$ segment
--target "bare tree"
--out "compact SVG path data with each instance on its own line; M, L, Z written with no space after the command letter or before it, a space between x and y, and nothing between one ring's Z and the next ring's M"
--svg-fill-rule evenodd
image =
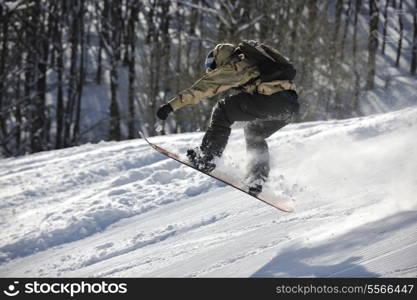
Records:
M376 0L369 0L369 26L368 49L368 72L366 86L367 90L373 89L374 85L374 80L376 69L376 54L378 46L378 36L377 36L379 16L379 12Z
M6 124L7 116L5 111L4 113L4 106L5 84L5 78L7 73L6 66L6 60L8 56L8 46L9 38L8 34L9 30L9 15L5 11L1 10L1 17L2 21L0 24L1 31L2 45L0 61L0 136L2 140L2 146L4 151L8 154L10 154L10 151L7 146L4 142L4 140L8 135Z
M413 35L412 54L411 59L410 72L412 75L416 75L417 63L417 0L414 0L415 4L413 16L413 28L414 26Z
M136 41L135 28L138 20L138 16L140 8L140 2L136 0L128 2L129 14L127 28L127 45L126 43L128 70L128 115L127 119L128 127L128 138L132 139L136 136L135 121L135 90L136 75L135 71L136 61Z
M109 110L110 114L110 125L108 138L111 140L119 140L122 138L121 129L121 118L118 97L119 73L118 68L120 63L121 53L120 47L121 37L121 9L118 5L113 5L110 0L105 0L101 15L102 27L102 32L99 34L103 44L107 55L109 59L110 71L109 69L110 92L110 106Z
M342 38L341 45L341 54L340 58L343 62L345 52L346 40L347 40L348 32L351 20L352 4L353 0L349 0L348 2L348 6L345 12L345 21Z
M404 27L403 18L403 10L402 12L403 6L403 0L399 0L399 9L397 13L398 17L399 29L399 36L397 50L396 61L395 63L396 67L399 67L402 50L403 34Z
M358 67L358 58L357 51L358 53L357 39L358 25L358 21L362 4L362 0L356 0L355 3L355 15L353 24L354 28L353 27L352 47L353 69L354 79L354 94L352 106L353 112L358 112L359 106L360 81L360 75Z
M53 11L52 16L54 17L53 21L51 25L54 29L53 34L53 38L52 42L53 46L54 59L53 63L57 74L57 83L56 118L56 131L55 148L60 149L63 145L62 137L63 139L64 119L65 114L64 109L64 65L64 55L65 57L63 46L63 30L62 19L64 15L66 10L65 6L60 7L59 3L56 0L53 4Z
M298 121L346 117L358 113L360 91L373 88L377 66L379 7L384 15L381 53L386 53L390 7L398 8L399 38L394 59L398 67L403 56L403 40L412 21L400 15L405 4L398 0L378 0L296 1L188 0L121 0L75 0L71 1L49 0L0 2L0 155L9 156L71 146L87 141L106 139L118 140L137 137L136 130L139 126L151 135L204 129L210 116L211 107L222 95L180 111L166 122L165 131L155 132L157 107L189 86L204 73L203 63L206 53L220 42L238 42L244 39L256 39L276 47L292 60L297 69L296 85L304 104ZM414 10L413 20L414 30L410 72L416 74L416 14ZM109 96L95 104L95 97L87 98L97 89L107 90ZM105 115L84 111L85 107L98 107ZM360 25L363 19L369 19L369 32L364 32Z
M388 9L390 1L391 0L386 0L385 5L384 12L383 17L384 15L383 33L382 45L381 52L384 56L385 52L386 40L387 35L388 17Z

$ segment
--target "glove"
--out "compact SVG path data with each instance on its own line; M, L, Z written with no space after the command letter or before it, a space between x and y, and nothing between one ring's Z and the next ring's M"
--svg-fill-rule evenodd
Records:
M166 120L168 116L173 110L170 104L164 104L158 109L156 115L157 113L158 118L162 120Z

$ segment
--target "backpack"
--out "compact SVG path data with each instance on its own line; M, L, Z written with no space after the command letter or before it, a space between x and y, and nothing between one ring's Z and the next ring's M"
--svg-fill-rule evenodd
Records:
M270 46L254 41L242 41L236 49L237 54L244 54L245 58L247 59L252 63L256 65L260 72L260 78L263 82L267 82L277 80L294 80L296 73L295 69L289 60L282 55L275 49Z

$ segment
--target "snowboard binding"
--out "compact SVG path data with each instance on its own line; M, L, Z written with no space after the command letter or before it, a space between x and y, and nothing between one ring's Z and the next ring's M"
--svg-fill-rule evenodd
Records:
M214 160L214 156L210 154L202 155L201 150L197 148L195 149L188 149L186 154L188 159L193 166L199 170L205 173L209 173L213 171L216 167L216 164L212 161Z
M262 185L257 184L255 185L249 186L248 189L248 193L253 196L257 197L262 191Z
M259 175L251 174L246 177L245 181L247 185L249 194L256 197L261 193L266 180L266 177Z

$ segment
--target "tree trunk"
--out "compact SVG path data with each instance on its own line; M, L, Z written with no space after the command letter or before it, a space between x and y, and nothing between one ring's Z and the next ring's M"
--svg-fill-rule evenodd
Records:
M156 28L155 21L158 18L155 16L159 8L155 0L149 8L148 19L147 18L148 31L146 41L148 44L150 49L149 60L149 92L148 109L148 113L150 117L148 120L149 128L149 135L155 135L155 125L157 121L155 116L155 112L157 107L157 97L159 90L159 78L160 53L161 55L160 47L160 43L159 32Z
M341 56L340 60L343 61L344 59L345 49L345 45L348 33L349 26L350 24L352 8L352 1L354 0L349 0L348 5L348 7L345 14L345 24L342 37L341 46Z
M330 56L330 70L332 86L333 86L334 102L333 100L334 105L333 110L329 108L325 110L327 115L333 115L335 111L336 118L342 118L342 107L340 91L340 85L339 81L340 75L340 68L339 54L340 52L339 33L341 25L341 20L343 9L343 0L337 0L336 4L335 19L335 23L333 35L332 40L332 46Z
M99 38L99 44L97 58L97 64L96 77L95 79L97 84L99 85L101 84L102 76L102 54L104 45L103 44L103 39L101 38ZM97 29L96 29L98 33L102 32L102 22L103 24L102 18L99 17L97 21ZM100 3L98 2L96 2L96 6L95 7L97 11L100 11Z
M176 61L175 68L175 87L174 91L177 95L181 90L181 81L182 65L181 60L183 53L183 40L181 36L184 21L178 9L176 11L176 18L179 27L176 33L176 38L178 42L178 46L175 61ZM195 30L198 18L199 10L193 8L190 13L191 13L189 34L193 36L195 35ZM174 114L175 124L174 133L181 133L183 130L183 121L181 117L183 113L179 112ZM191 57L192 43L187 43L186 62L187 67L195 63L195 59L191 61ZM185 70L189 69L186 67Z
M136 54L136 49L135 45L136 41L135 28L139 11L139 4L135 1L130 7L130 14L128 23L127 28L127 52L128 74L128 121L127 119L128 127L128 138L132 139L136 137L135 119L136 119L135 112L135 86L136 76L135 72L136 60L135 56Z
M384 10L384 17L383 34L382 47L381 51L384 56L385 53L386 38L387 34L388 18L388 9L390 0L386 0L386 2Z
M417 0L415 0L415 7L413 15L413 23L414 27L413 40L412 52L411 63L410 72L412 75L416 75L417 61Z
M315 71L316 67L316 45L315 41L317 32L319 27L318 8L318 4L317 0L306 1L308 10L307 23L308 33L307 31L304 47L310 51L310 54L304 57L304 58L301 62L301 71L297 77L300 83L306 91L310 92L313 88L314 78L313 72ZM318 97L313 97L308 108L307 114L306 118L310 120L316 120L316 115L319 105L318 101L319 101Z
M366 89L370 90L374 88L374 81L376 70L376 54L378 46L378 39L377 34L379 17L378 13L379 13L377 5L376 0L369 0L369 14L370 18L369 25L368 50L368 71Z
M79 35L79 30L80 30L78 22L79 4L79 0L77 0L74 7L71 9L72 19L70 44L71 44L70 64L68 88L67 101L65 112L65 116L64 147L67 147L71 145L71 129L73 125L73 119L74 109L76 97L77 75L77 59L78 55Z
M15 138L14 155L18 155L22 154L21 147L22 127L22 118L21 109L19 104L16 104L15 111L14 109L14 114L16 121L16 125L14 137ZM15 91L16 95L16 100L20 99L21 97L21 92L20 88L21 84L21 78L20 74L17 78L16 89Z
M333 39L332 40L335 46L338 46L338 41L339 33L341 22L341 18L343 10L343 0L337 0L336 4L335 19L335 23L333 35Z
M110 75L110 90L111 94L110 113L110 127L109 136L110 140L114 140L118 141L121 140L121 127L120 120L121 122L120 111L118 101L118 77L119 79L118 69L120 58L120 42L121 28L119 27L120 17L120 10L116 7L112 5L111 1L106 3L105 14L110 18L104 21L108 23L104 30L106 31L107 42L110 46L111 50L109 54L109 59L111 64Z
M6 78L6 60L8 56L8 28L9 24L8 20L8 16L2 16L1 27L2 25L2 48L0 60L0 129L1 137L5 138L7 135L6 120L6 116L4 111L3 113L3 106L4 96L6 91L5 90L4 82Z
M49 43L47 39L46 20L46 13L42 11L41 3L37 3L35 12L36 16L34 19L34 23L38 25L36 33L36 36L33 37L34 39L35 50L38 54L35 62L37 66L36 73L36 95L34 101L34 105L35 115L34 122L32 125L32 129L34 137L31 141L32 149L33 152L39 152L47 149L48 133L47 128L49 127L48 124L46 108L46 81L47 65L49 50Z
M395 66L398 67L399 67L402 50L403 32L403 28L404 26L402 17L403 11L402 13L403 4L403 0L399 0L400 3L398 15L400 35L399 37L397 49L397 53Z
M65 114L64 110L63 87L63 76L64 68L63 61L64 51L62 45L62 28L58 21L57 25L56 34L56 39L55 43L56 47L55 52L56 50L57 78L58 82L57 91L57 98L56 119L57 127L55 148L58 149L62 148L63 144L62 137L63 137L64 119Z
M358 21L359 17L362 3L362 0L356 0L355 7L355 14L353 26L354 26L353 30L352 51L353 67L353 71L355 79L354 90L353 88L354 94L352 108L353 112L358 113L359 109L359 105L360 83L360 75L358 70L357 55L357 41Z
M358 21L361 9L362 4L362 0L356 0L355 8L354 27L352 41L352 48L353 58L356 59L357 49L357 39L358 25Z
M84 25L85 24L84 20L85 16L85 7L84 0L80 0L80 12L78 18L80 28L79 32L80 48L81 49L79 59L79 68L78 77L76 107L76 112L72 140L72 144L76 144L79 136L80 130L81 112L83 87L85 79L85 66L84 68L85 62L85 31L86 29Z
M117 62L113 61L112 66L110 72L110 85L111 93L110 116L111 121L110 124L110 140L114 140L118 141L121 140L120 116L117 93L118 87L118 79Z
M160 29L161 35L161 45L162 43L161 52L161 56L159 61L158 68L160 76L158 76L160 81L162 81L161 88L163 88L163 96L162 103L170 99L165 99L170 92L171 81L170 72L171 74L170 65L170 55L171 43L169 29L170 24L171 20L170 9L171 1L166 1L161 4L161 13L160 17L161 21ZM159 134L165 135L165 126Z

